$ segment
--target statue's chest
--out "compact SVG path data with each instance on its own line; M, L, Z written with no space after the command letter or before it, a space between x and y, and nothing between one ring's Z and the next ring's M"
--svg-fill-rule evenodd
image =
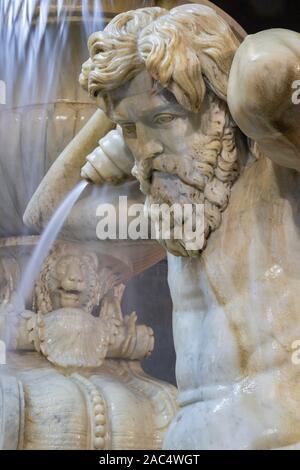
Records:
M241 296L252 291L253 297L258 296L259 290L262 297L264 289L268 296L272 290L276 289L279 296L284 283L300 278L300 178L298 173L284 168L276 167L268 160L262 159L245 172L233 189L229 205L223 216L221 227L211 237L203 256L202 263L211 287L220 303L226 304L236 297Z
M189 299L203 289L202 296L210 290L215 298L219 305L224 305L239 295L250 289L253 284L267 280L283 278L300 278L300 176L297 172L276 166L270 161L263 158L245 171L233 188L229 204L222 216L222 222L220 228L213 233L208 240L207 246L200 258L182 258L177 261L169 261L169 280L173 291L174 299ZM184 282L178 282L179 276Z
M210 237L206 250L200 259L188 259L172 260L169 264L169 278L175 313L174 327L177 350L184 349L185 343L180 332L185 328L188 332L190 342L194 340L202 364L209 364L213 356L214 364L224 362L224 358L233 364L238 356L241 371L254 363L255 368L266 367L265 362L275 363L290 359L280 357L288 351L294 339L300 337L299 302L300 280L300 255L299 220L300 182L298 173L282 168L275 168L270 161L263 160L256 163L244 173L233 189L229 205L223 216L221 227ZM214 353L210 350L210 356L204 357L207 347L199 346L201 336L210 346L214 337ZM263 361L255 356L262 353L262 348L274 348L271 358L267 353L262 355Z

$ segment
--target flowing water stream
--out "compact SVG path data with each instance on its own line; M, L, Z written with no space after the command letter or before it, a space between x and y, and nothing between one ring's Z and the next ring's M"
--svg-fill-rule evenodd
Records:
M45 229L37 245L34 250L23 274L21 280L17 293L17 298L20 303L20 308L25 308L26 301L30 296L34 287L34 285L40 272L42 265L46 258L60 231L72 208L88 184L88 181L81 181L72 189L59 206L53 215Z

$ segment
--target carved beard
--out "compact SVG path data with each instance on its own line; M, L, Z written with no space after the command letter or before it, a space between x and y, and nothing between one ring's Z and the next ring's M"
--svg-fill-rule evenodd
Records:
M135 173L141 184L141 189L146 195L145 209L152 221L158 216L151 209L151 205L165 203L170 206L176 203L181 205L188 204L204 204L203 245L195 250L189 250L186 243L190 240L174 238L174 225L182 224L182 231L184 235L184 225L188 220L175 220L171 212L171 230L169 239L165 239L161 229L157 240L172 254L178 256L199 256L204 249L210 234L220 226L222 218L222 213L228 205L232 185L238 177L239 167L235 142L235 127L230 117L226 104L220 101L216 96L210 95L210 105L208 111L204 114L202 127L198 134L190 140L186 155L175 158L167 155L158 156L151 161L143 161L136 166ZM191 226L195 229L195 211L193 207Z

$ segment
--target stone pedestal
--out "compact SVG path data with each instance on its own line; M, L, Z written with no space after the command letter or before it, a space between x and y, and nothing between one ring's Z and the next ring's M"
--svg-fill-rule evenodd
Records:
M164 435L176 411L176 388L166 383L154 379L143 372L138 361L129 361L107 360L101 368L90 371L65 372L52 367L48 361L35 352L20 353L9 353L7 366L1 366L0 385L2 399L1 406L0 421L3 432L1 446L5 449L161 449Z
M25 312L15 311L14 300L21 273L39 237L17 237L0 240L0 249L2 261L1 282L0 338L6 342L6 364L0 365L0 449L161 449L164 435L176 411L176 388L165 382L153 378L143 372L139 361L151 354L154 344L153 330L145 325L138 325L136 312L124 317L121 310L121 302L126 280L134 274L134 265L130 265L130 259L117 250L94 243L75 243L61 240L56 243L44 263Z

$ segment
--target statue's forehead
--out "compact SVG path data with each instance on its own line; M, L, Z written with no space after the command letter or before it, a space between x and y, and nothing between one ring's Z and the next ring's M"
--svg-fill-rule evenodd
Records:
M146 70L144 70L138 74L132 79L128 81L121 86L114 90L110 91L110 96L113 101L116 102L129 97L144 94L149 94L157 89L157 84L151 76Z
M140 73L130 81L117 89L113 90L108 93L108 101L106 111L112 121L119 122L126 119L135 120L142 117L156 109L167 106L179 106L174 96L174 95L152 78L150 74L146 71Z

